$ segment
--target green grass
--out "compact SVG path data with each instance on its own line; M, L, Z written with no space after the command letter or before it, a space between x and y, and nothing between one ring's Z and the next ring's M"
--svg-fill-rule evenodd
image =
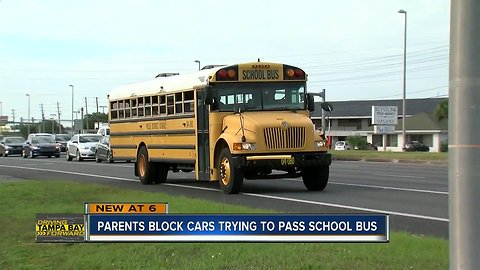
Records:
M420 161L418 160L429 161L448 161L448 153L444 152L391 152L360 150L338 151L333 150L331 153L334 158L341 158L364 159L386 159L409 160L413 160Z
M50 181L21 181L0 184L0 217L0 269L166 269L448 269L448 244L446 240L429 237L411 235L407 233L391 232L391 243L379 244L338 244L316 243L209 243L122 243L40 244L35 243L35 213L83 213L83 202L169 202L170 213L272 213L272 211L230 205L183 197L121 189L109 186L70 182Z

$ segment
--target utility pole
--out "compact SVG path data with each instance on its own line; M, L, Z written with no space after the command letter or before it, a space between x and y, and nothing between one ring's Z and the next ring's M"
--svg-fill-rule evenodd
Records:
M15 123L15 109L12 109L12 115L13 123Z
M81 111L81 121L82 125L81 129L82 129L81 133L84 133L83 121L84 115L84 109L82 106Z
M325 134L326 121L325 116L325 109L324 111L322 107L321 123L322 127L322 129L321 129L323 134ZM325 89L322 89L321 98L322 96L322 103L325 103L326 99L325 93Z
M45 132L44 122L45 122L44 108L43 104L44 106L43 102L42 104L40 104L41 111L42 121L42 132Z
M50 114L52 123L52 134L56 133L54 131L54 124L55 122L54 117L57 115L55 114Z
M108 106L102 105L98 107L102 108L102 112L104 115L105 111L105 108Z
M88 110L87 97L85 97L85 112L86 126L87 134L88 132L89 127L88 122Z
M96 120L98 127L97 125L98 130L100 128L99 123L99 108L98 101L98 97L96 97Z
M478 126L480 97L479 85L480 71L479 65L480 61L480 23L480 1L474 0L451 0L450 27L449 91L449 114L448 118L449 134L448 172L449 180L449 243L450 269L477 269L480 265L480 212L477 208L480 204L480 182L478 164L480 157L480 149L478 139L480 131L480 124Z
M60 104L57 100L57 113L58 117L59 129L59 134L61 134L62 133L61 128L61 124L60 109Z

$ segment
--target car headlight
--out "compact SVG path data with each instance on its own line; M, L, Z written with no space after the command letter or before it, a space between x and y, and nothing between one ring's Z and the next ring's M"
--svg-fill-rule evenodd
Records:
M323 141L315 141L315 147L317 148L321 148L325 146L325 142Z
M11 146L7 146L6 144L5 149L5 150L9 150L13 148Z
M30 147L34 150L39 150L40 148L41 147L35 146Z
M233 146L233 150L256 150L256 144L254 143L242 142L244 143L234 143Z
M81 146L81 149L86 150L87 150L91 147L85 146Z

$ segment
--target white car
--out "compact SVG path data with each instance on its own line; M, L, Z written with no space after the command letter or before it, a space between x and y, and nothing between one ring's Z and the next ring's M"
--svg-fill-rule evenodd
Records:
M344 141L337 141L335 144L335 150L350 150L350 146L349 146L348 142Z
M82 161L85 159L95 159L95 153L97 144L103 136L95 134L77 134L72 137L67 143L67 147L66 154L67 161L71 161L75 157L77 161Z

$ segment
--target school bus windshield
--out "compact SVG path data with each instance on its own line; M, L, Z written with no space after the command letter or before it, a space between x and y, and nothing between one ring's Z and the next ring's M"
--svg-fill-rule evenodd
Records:
M305 82L281 82L277 83L238 83L218 84L216 88L218 95L218 107L219 111L232 111L241 108L248 111L283 110L301 110L305 109Z

